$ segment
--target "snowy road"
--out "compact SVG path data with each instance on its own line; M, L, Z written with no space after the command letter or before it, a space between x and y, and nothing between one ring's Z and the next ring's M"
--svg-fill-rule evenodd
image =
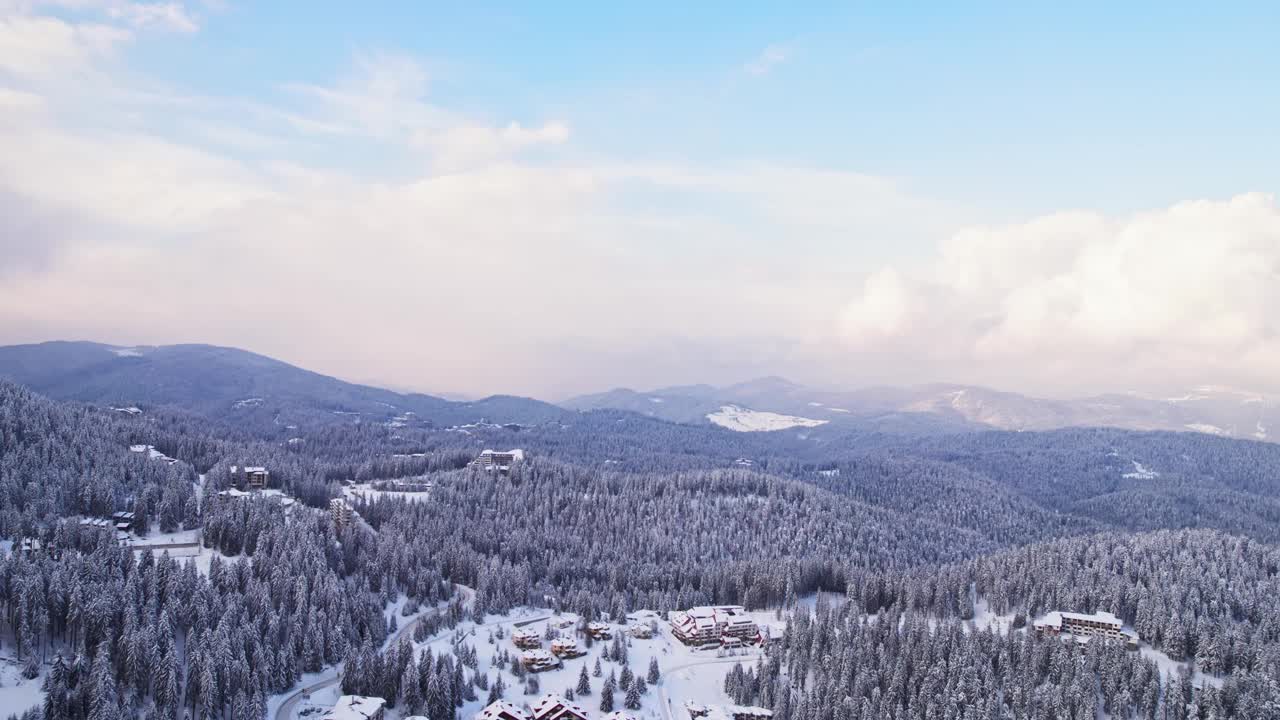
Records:
M677 673L697 667L716 664L728 664L750 662L757 659L760 655L744 655L732 657L700 660L669 668L663 670L663 677L658 687L659 703L663 713L665 720L674 720L670 700L666 693L667 678L673 677Z
M329 670L324 679L301 688L294 692L276 709L275 720L290 720L299 702L315 693L339 683L341 679L342 664L340 663ZM413 630L426 618L438 615L448 607L444 606L423 613L402 627L385 642L384 648L391 647L407 637L411 638ZM469 605L474 598L475 590L464 586L455 586L464 599L464 604Z

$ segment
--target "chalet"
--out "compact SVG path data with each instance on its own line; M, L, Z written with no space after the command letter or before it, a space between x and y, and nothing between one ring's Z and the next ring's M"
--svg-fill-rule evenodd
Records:
M632 624L627 629L627 634L636 639L649 639L653 637L653 631L652 627L646 624Z
M23 538L21 543L18 547L21 554L29 557L40 553L43 548L43 544L39 539L33 538Z
M612 639L613 635L613 631L609 624L597 621L594 621L587 624L585 632L589 636L597 640L605 640Z
M112 520L115 526L116 530L127 533L131 531L136 518L135 513L122 511L113 513Z
M579 646L576 639L572 638L557 638L551 641L551 652L558 657L564 659L568 659L580 657L586 654Z
M343 498L333 498L330 502L330 513L336 528L341 529L351 522L354 512L349 503Z
M506 701L499 700L487 706L474 716L474 720L532 720L530 713L515 705Z
M533 649L540 648L542 643L540 635L535 629L527 628L517 628L511 633L512 640L516 647L522 649Z
M93 530L108 531L112 533L112 537L118 547L127 547L130 542L129 534L123 530L118 529L121 524L104 518L81 518L78 524L80 527ZM127 514L132 516L132 512Z
M699 718L704 718L710 713L710 708L707 706L689 701L686 701L685 705L685 709L688 713L691 720L696 720Z
M703 606L692 608L686 611L675 611L668 616L672 634L686 645L712 645L720 643L725 637L753 640L759 636L758 626L745 612L743 606Z
M340 697L335 705L320 720L384 720L385 702L384 698L348 695Z
M553 693L546 693L532 707L532 720L588 720L589 716L586 711L579 705Z
M1121 641L1136 649L1138 641L1136 634L1123 630L1123 622L1112 613L1099 611L1092 614L1085 614L1055 611L1049 613L1042 619L1032 625L1038 634L1051 636L1068 635L1078 638L1100 637L1109 640Z
M560 659L547 650L537 649L523 651L521 658L521 662L525 669L531 672L541 672L558 668L562 665Z
M496 471L500 474L507 474L512 466L524 460L524 453L522 449L515 449L508 451L496 451L487 449L482 452L470 463L469 467L490 472Z

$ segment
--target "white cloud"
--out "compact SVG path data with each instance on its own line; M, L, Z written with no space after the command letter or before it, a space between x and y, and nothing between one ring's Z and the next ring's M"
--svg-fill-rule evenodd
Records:
M1016 388L1056 385L1132 387L1154 382L1269 383L1280 358L1280 237L1275 200L1261 196L1193 203L1119 219L1086 212L1056 214L1016 225L955 230L963 213L917 194L898 181L851 172L747 163L722 168L591 154L563 118L486 118L441 105L431 94L431 74L420 59L395 53L365 52L332 84L290 86L272 98L216 100L156 88L116 64L126 43L147 41L146 31L98 6L89 17L68 20L18 12L0 16L0 253L17 261L0 267L0 342L82 336L127 344L199 341L245 346L337 374L463 391L572 392L619 384L653 385L800 370L835 382L969 380ZM948 237L922 267L898 263L867 275L866 258L899 256L898 246L926 238ZM786 56L766 51L766 71Z
M743 66L744 71L748 74L756 76L768 75L774 68L787 60L789 55L788 50L782 46L774 44L766 47L755 57Z
M940 247L936 257L923 269L887 269L871 276L844 310L840 326L850 348L885 365L914 367L922 379L955 378L1008 386L1121 388L1163 386L1212 381L1275 388L1274 367L1280 356L1280 209L1271 195L1247 194L1224 201L1197 201L1118 219L1082 212L1055 214L1012 226L974 228L958 232Z
M72 23L53 17L0 13L0 79L6 75L18 80L29 81L83 72L96 63L113 55L119 47L132 39L132 34L126 29L98 23Z
M185 33L193 33L199 29L199 24L182 4L174 2L156 2L152 3L134 2L106 2L105 11L109 17L127 22L131 26L139 28L156 28Z
M565 143L569 137L569 128L562 122L549 122L537 127L527 128L516 122L512 122L504 127L496 127L474 124L462 125L440 129L421 129L414 133L411 142L415 147L431 151L435 156L437 169L446 171L460 169L477 162L484 162L505 157L525 149L540 145L557 145Z

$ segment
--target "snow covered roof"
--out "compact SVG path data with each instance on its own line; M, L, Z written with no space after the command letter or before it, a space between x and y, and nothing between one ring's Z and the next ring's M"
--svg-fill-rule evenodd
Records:
M1122 621L1110 612L1100 611L1090 614L1074 613L1070 612L1052 611L1042 619L1033 624L1038 627L1044 627L1061 628L1064 620L1080 622L1091 622L1112 625L1119 627L1123 625Z
M636 720L637 716L620 711L614 711L604 716L602 720Z
M244 470L247 473L261 473L266 472L266 468L261 466L246 466Z
M564 650L577 649L578 645L577 640L573 638L557 638L551 641L551 646L553 650Z
M523 709L506 701L500 700L489 705L474 716L474 720L530 720L530 714ZM411 720L409 717L404 720Z
M374 697L345 695L340 697L334 707L323 716L323 720L368 720L385 706L385 699Z
M691 608L686 611L675 611L670 614L670 621L671 625L686 632L697 630L709 630L719 627L745 627L755 625L754 621L746 615L743 606L700 606Z
M534 720L558 720L566 718L577 718L585 720L589 717L586 710L579 705L569 701L556 693L546 693L532 707Z

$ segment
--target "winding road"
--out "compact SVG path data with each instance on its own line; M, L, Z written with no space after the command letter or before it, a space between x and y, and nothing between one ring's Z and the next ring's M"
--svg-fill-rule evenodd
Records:
M304 699L315 693L341 682L342 662L327 670L324 679L298 689L287 697L283 703L278 707L274 716L275 720L290 720L298 704ZM412 632L425 619L439 615L443 610L447 609L447 605L425 612L404 625L385 641L383 648L391 647L407 637L412 637ZM464 586L456 585L457 591L464 596L464 605L469 606L475 595L474 589Z
M715 664L749 663L761 656L753 654L722 658L715 658L700 660L669 668L663 670L662 680L658 685L658 693L659 701L665 720L674 720L671 704L666 689L666 679L673 676L679 672L696 667Z

